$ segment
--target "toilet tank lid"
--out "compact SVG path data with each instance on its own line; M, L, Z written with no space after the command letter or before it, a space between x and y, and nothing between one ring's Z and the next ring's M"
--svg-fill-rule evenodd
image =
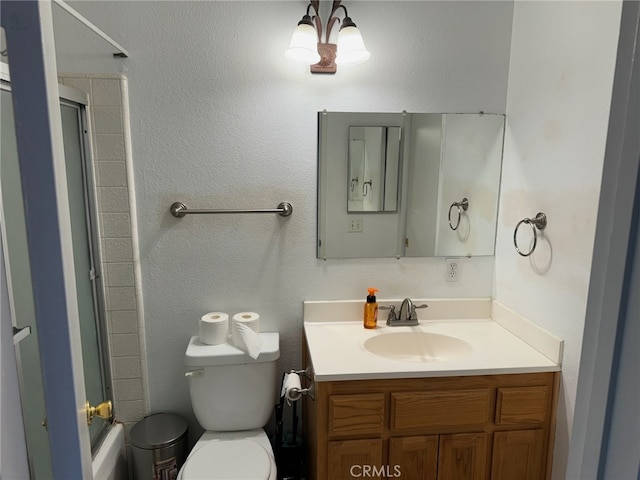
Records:
M187 366L212 366L238 364L263 363L277 360L280 356L279 345L279 333L259 333L262 340L262 347L259 355L255 360L243 351L231 344L227 343L216 345L208 345L201 342L198 336L191 337L185 355L185 362Z

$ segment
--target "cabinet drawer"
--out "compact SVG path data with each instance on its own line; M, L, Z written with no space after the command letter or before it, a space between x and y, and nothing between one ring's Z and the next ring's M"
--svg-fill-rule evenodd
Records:
M374 434L381 433L384 427L385 419L385 396L381 393L376 393L372 394L334 395L329 398L329 425L328 432L330 435L335 434L348 434L352 435L363 434Z
M489 388L468 390L396 393L391 395L391 429L409 429L414 428L483 425L490 420L491 397Z
M547 409L549 402L549 386L533 386L529 387L520 387L498 388L497 396L495 424L537 423L544 423L547 418Z

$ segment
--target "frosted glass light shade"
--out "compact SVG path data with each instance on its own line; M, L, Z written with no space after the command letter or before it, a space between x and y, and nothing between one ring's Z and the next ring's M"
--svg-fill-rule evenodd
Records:
M320 60L320 56L317 49L317 34L315 28L311 25L303 24L299 24L294 31L289 48L285 52L286 57L293 60L311 65L318 63Z
M336 58L335 63L338 65L355 65L364 62L370 57L370 53L366 49L361 35L356 26L348 26L342 28L339 32Z

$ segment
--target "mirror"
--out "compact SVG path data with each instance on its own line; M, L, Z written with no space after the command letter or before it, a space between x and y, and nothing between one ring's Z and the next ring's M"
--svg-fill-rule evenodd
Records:
M349 126L348 162L348 202L347 209L348 213L367 212L396 211L397 207L398 183L399 179L401 127L391 127Z
M471 256L493 255L494 250L504 131L504 114L367 113L319 112L318 120L318 258L345 258Z

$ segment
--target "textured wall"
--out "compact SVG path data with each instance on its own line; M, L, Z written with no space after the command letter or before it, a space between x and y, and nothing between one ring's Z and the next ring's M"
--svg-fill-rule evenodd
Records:
M620 17L620 2L515 2L507 108L507 124L495 270L495 299L565 340L562 388L560 400L553 478L564 478L573 414L597 212ZM533 255L528 258L519 257L513 246L513 229L521 218L535 216L540 210L548 215L548 225ZM530 227L523 225L522 246L525 250L531 237Z
M184 375L183 355L189 336L197 333L197 320L206 311L221 310L232 314L246 309L261 313L263 330L281 332L282 369L299 365L302 300L363 298L369 285L380 288L380 298L491 296L493 258L462 259L460 282L445 284L443 259L316 260L315 255L316 215L316 112L325 109L330 111L505 112L512 10L510 2L347 2L350 15L360 28L373 57L363 65L341 68L334 76L310 75L307 67L287 62L283 53L307 3L303 1L237 2L97 2L72 2L73 6L125 46L132 55L127 60L113 60L107 47L100 51L79 27L57 28L59 71L125 73L129 84L133 162L135 177L151 409L191 413ZM272 207L284 199L294 204L294 214L286 219L275 216L194 216L178 220L169 215L168 206L177 199L200 208Z

